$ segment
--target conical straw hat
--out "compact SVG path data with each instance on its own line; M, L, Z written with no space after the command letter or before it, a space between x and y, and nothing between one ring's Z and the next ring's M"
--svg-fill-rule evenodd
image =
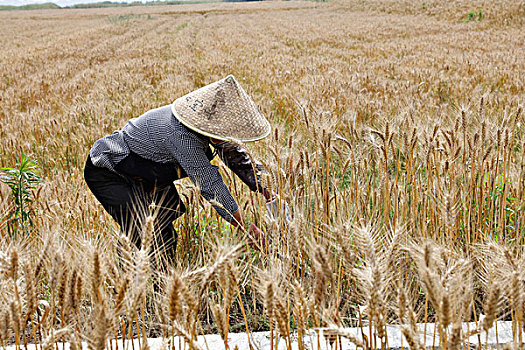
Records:
M172 111L175 117L184 125L200 134L221 140L228 140L232 139L245 142L258 140L267 136L271 130L269 123L259 110L253 101L239 84L232 74L225 78L205 86L175 100L172 105Z

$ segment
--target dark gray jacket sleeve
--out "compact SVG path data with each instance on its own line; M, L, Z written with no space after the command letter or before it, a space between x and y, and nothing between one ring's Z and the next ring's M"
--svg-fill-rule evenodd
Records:
M261 180L261 175L267 172L263 165L255 159L250 159L250 158L246 150L240 146L232 142L225 141L219 144L212 144L216 150L219 157L226 165L229 168L253 191L262 193L265 188Z
M189 133L185 134L181 134L176 138L171 138L166 141L166 146L170 149L175 158L193 183L199 188L203 197L210 202L217 212L228 222L232 222L233 218L232 214L238 211L238 206L228 189L224 183L217 166L211 165L206 153L208 144L193 134ZM220 206L214 203L218 202Z

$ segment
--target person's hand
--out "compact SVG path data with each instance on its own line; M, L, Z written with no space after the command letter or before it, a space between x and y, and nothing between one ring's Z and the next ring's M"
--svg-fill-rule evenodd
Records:
M266 245L266 238L265 234L254 224L252 222L250 225L248 238L250 247L259 251L261 251Z
M252 248L261 251L266 244L266 239L265 235L255 224L251 223L248 232L244 227L244 216L239 209L238 211L233 214L233 219L231 223L232 226L239 230L247 237L249 246Z
M287 225L291 225L292 217L287 202L279 197L278 195L274 195L266 204L267 210L267 214L270 219L277 220L281 218L285 221Z

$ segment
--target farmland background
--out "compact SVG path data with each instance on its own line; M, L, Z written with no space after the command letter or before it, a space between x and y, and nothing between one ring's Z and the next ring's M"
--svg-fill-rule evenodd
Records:
M297 327L359 324L359 320L380 325L399 321L399 289L407 293L420 321L432 319L478 320L493 285L500 283L496 316L514 319L519 330L523 324L523 240L524 157L523 112L525 72L525 4L521 1L385 1L366 1L227 3L99 9L18 11L0 12L0 166L12 167L23 152L37 161L45 181L35 192L34 225L24 229L11 227L6 219L1 222L3 271L1 312L9 321L2 340L24 342L21 329L37 324L46 307L52 310L43 330L31 334L41 340L52 330L71 325L67 337L97 339L96 347L103 347L107 337L118 333L140 313L144 332L188 332L189 337L231 321L231 329L273 329L272 319L294 320L275 324L284 336L290 324ZM247 145L253 156L266 163L272 185L289 204L295 220L291 226L264 218L264 203L223 168L224 177L250 220L261 226L271 239L262 253L231 248L243 238L230 231L187 182L179 183L190 211L175 224L179 233L176 272L160 278L169 285L153 292L149 271L139 252L130 248L132 258L123 266L117 262L118 229L87 188L81 175L90 146L98 139L122 127L126 121L229 74L235 75L273 125L274 131L266 140ZM181 297L185 318L166 309L179 274L189 291L203 283L204 289ZM7 216L13 207L8 186L0 186L0 214ZM233 292L215 277L233 270ZM71 317L67 311L68 292L79 297ZM100 321L105 321L113 331L98 333ZM118 290L123 292L126 307L118 308ZM282 311L262 315L263 305ZM221 312L232 320L216 324ZM198 306L186 304L195 294ZM48 307L30 300L47 300ZM244 311L233 298L242 298ZM270 280L276 290L268 296ZM446 305L455 310L448 319ZM368 306L361 316L358 305Z

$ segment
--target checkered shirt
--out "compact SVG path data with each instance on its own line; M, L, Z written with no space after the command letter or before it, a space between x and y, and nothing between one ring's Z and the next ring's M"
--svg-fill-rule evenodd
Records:
M122 129L95 142L90 151L91 160L95 166L102 167L115 171L115 166L131 152L133 152L142 157L160 163L178 163L184 170L193 183L200 188L201 194L207 201L217 201L221 205L211 204L223 218L229 222L233 220L232 214L238 211L238 206L224 182L217 167L212 165L205 154L210 142L208 138L192 131L179 122L173 115L171 111L171 104L147 112L139 117L130 120Z

